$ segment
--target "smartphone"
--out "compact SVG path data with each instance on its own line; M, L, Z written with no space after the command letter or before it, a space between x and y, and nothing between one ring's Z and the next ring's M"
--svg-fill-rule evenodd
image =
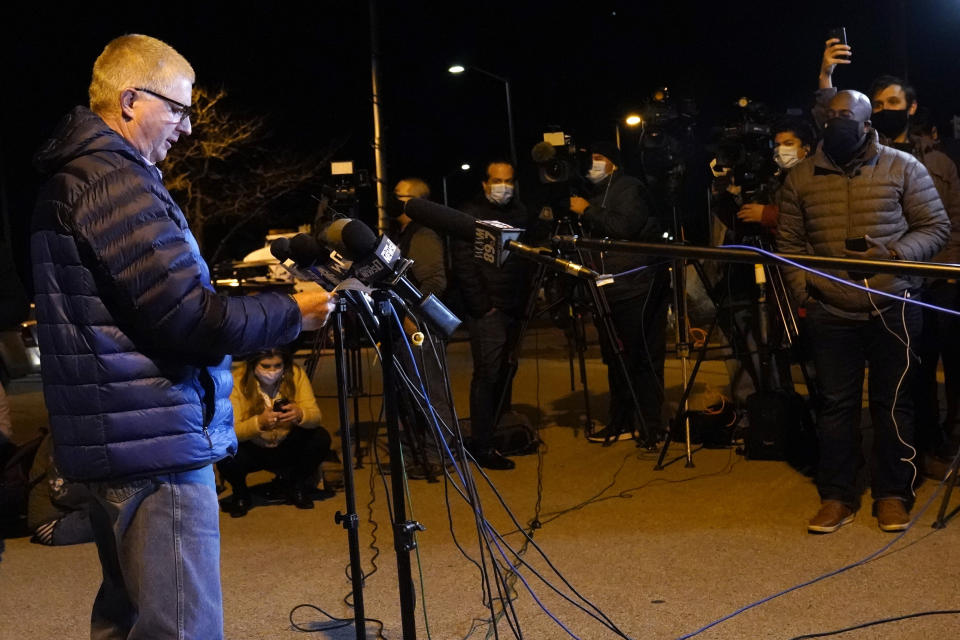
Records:
M286 406L290 403L287 399L281 398L277 398L274 402L272 411L276 412L280 412L284 411Z
M845 241L845 246L847 250L854 251L865 252L869 248L865 237L861 236L862 237L847 238Z
M847 37L845 27L837 27L829 30L828 33L828 39L835 38L839 40L839 44L848 45Z

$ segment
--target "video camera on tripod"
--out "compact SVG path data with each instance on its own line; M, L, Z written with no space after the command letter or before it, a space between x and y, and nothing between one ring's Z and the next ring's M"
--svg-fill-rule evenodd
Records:
M771 195L773 179L778 169L772 158L773 138L770 114L765 104L742 96L736 103L740 110L738 122L720 127L716 130L715 142L710 146L715 153L715 160L712 167L717 183L725 189L729 185L736 185L743 203L768 203Z
M571 135L558 130L543 133L543 140L535 145L531 151L531 156L538 169L539 180L543 190L543 205L541 209L541 218L549 221L576 220L576 216L569 210L569 197L574 196L586 197L589 192L584 176L585 168L590 164L588 151L577 148Z

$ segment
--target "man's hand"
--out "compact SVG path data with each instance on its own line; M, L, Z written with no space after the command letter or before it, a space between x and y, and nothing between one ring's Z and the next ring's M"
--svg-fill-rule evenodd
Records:
M316 330L322 328L326 322L330 313L335 309L336 295L323 291L317 292L301 292L292 296L299 308L302 316L302 330Z
M821 89L832 87L832 75L837 64L851 64L852 48L848 45L840 44L839 38L831 38L826 41L819 77L819 85Z
M577 196L572 196L570 199L570 203L569 207L571 211L581 216L584 212L590 205L589 201L581 197Z
M864 236L869 248L865 251L858 251L850 250L845 248L843 252L846 257L865 259L892 259L896 255L881 242L866 235Z
M761 204L752 203L748 204L744 204L738 212L737 216L742 222L761 223L763 214L764 206Z

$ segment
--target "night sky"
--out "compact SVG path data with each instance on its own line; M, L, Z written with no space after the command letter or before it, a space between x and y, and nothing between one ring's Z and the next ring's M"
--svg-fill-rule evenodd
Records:
M421 175L439 192L441 176L449 173L455 202L478 188L479 174L455 175L461 161L478 165L491 156L509 157L503 84L475 72L452 77L445 69L455 61L510 78L520 165L529 165L529 150L549 124L564 128L582 145L599 138L612 139L616 119L641 103L655 87L667 85L674 97L693 97L699 108L698 124L715 126L735 117L734 101L742 95L768 103L775 114L789 107L809 110L827 29L845 25L855 61L834 76L840 87L864 89L879 73L909 74L923 106L931 108L943 131L951 114L960 113L960 0L877 0L869 2L766 2L704 3L675 0L671 2L605 2L558 3L548 2L378 2L381 45L382 108L389 183L408 174ZM85 104L92 63L106 42L122 33L139 32L157 37L174 46L193 63L200 85L227 89L230 109L269 116L276 146L307 152L326 146L337 134L350 133L338 159L353 159L358 167L373 171L369 18L367 2L212 4L207 3L71 4L69 11L26 2L4 12L2 42L7 84L3 102L2 159L7 204L15 234L24 234L37 183L29 158L60 117L75 104ZM533 181L530 166L521 166L521 177Z

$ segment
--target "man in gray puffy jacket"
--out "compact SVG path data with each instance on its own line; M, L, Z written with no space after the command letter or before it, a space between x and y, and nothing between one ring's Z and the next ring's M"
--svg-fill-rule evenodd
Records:
M305 328L321 326L331 307L328 293L226 297L213 291L209 272L183 214L164 187L157 166L181 135L190 135L193 68L174 48L146 35L125 35L110 42L94 64L89 107L74 107L37 154L34 162L46 179L34 209L31 247L43 382L57 466L66 480L82 483L89 495L89 515L103 570L103 582L92 607L92 638L215 639L223 637L219 552L218 504L211 464L237 451L229 396L232 383L229 355L290 342Z
M910 370L914 368L908 346L920 330L920 310L905 299L916 294L919 284L915 279L886 274L870 275L836 271L830 273L837 281L799 269L783 269L794 300L806 313L823 400L817 414L820 461L816 479L822 507L808 525L808 531L827 534L852 521L860 502L855 483L860 461L860 408L865 362L869 364L870 414L875 432L870 471L875 514L883 531L905 530L913 500L912 486L916 473L913 444L913 408L909 391ZM782 190L778 246L784 252L880 259L929 260L947 244L951 225L927 169L911 155L880 145L870 124L871 102L857 91L840 91L829 103L824 139L816 153L792 170ZM856 282L870 291L856 290L843 282Z

